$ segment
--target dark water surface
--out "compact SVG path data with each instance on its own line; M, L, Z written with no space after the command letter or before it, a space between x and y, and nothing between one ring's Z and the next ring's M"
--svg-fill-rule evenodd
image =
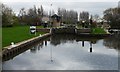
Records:
M81 37L70 35L54 35L32 47L26 51L22 53L10 60L3 62L3 70L118 70L118 53L120 45L119 44L119 40L114 38L115 39L112 39L113 37L102 39L98 39L86 37ZM90 52L90 47L92 50L92 52ZM118 44L117 42L118 40Z

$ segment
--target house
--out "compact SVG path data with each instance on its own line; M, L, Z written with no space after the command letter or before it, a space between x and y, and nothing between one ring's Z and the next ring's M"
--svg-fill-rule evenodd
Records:
M55 14L51 16L51 19L52 27L59 27L60 25L61 17L56 14Z
M42 18L42 23L49 22L50 21L49 17L46 17L46 16Z

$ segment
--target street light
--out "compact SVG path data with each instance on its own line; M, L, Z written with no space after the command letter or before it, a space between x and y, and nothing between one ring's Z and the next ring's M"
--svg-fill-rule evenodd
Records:
M62 25L63 23L63 14L62 16Z
M51 21L53 20L51 19L52 13L52 4L50 4L50 15L49 13L50 17L50 25L52 25Z

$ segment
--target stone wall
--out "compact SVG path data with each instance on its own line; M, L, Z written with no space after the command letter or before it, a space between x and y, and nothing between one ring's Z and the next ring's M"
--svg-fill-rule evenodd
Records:
M2 53L2 57L3 61L7 59L11 56L12 56L17 53L18 53L22 51L27 49L24 48L28 48L26 47L32 45L32 44L42 40L51 35L51 33L46 33L48 34L45 34L41 36L35 37L25 41L21 42L20 42L16 44L15 45L14 47L10 45L11 46L4 47Z
M78 34L85 33L91 33L91 29L76 29L76 33Z
M36 31L39 32L39 31L49 33L50 32L50 28L37 28Z
M53 34L66 33L67 35L67 33L71 34L75 34L75 29L71 28L52 28L52 32Z
M91 33L91 29L82 29L70 28L52 28L52 32L53 34L64 33L73 34L86 33Z

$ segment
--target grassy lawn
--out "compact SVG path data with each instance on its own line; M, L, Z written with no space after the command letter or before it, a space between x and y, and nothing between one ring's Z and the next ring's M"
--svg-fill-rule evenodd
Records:
M103 28L92 28L92 34L106 34L106 33Z
M0 52L3 50L1 49L2 47L2 28L0 26Z
M36 28L45 28L42 26L36 26Z
M12 41L13 42L15 43L26 40L39 35L40 34L45 34L45 32L37 32L36 36L35 34L30 34L29 26L18 26L14 27L2 28L2 47L4 47L10 45Z

